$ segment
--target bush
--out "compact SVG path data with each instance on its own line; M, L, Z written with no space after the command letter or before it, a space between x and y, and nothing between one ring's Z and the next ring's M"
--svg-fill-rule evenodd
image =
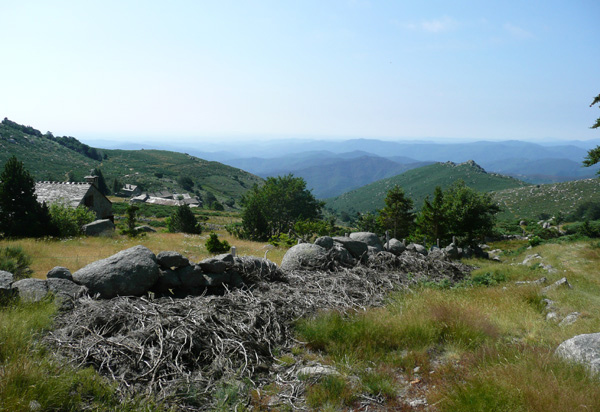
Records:
M534 236L529 239L529 245L533 247L540 245L542 243L542 239L538 236Z
M180 232L194 234L199 234L203 231L201 227L195 216L191 210L189 206L184 204L185 205L178 206L176 210L166 221L169 232Z
M58 236L63 238L82 235L82 226L95 220L96 216L94 212L83 206L79 206L75 208L70 207L63 204L52 204L49 210L52 224L55 225L58 230Z
M231 246L226 240L220 241L217 234L213 232L209 237L205 244L207 250L211 253L222 253L230 251Z
M14 275L14 279L17 280L30 277L32 273L33 273L29 267L32 262L31 257L26 254L20 246L7 246L3 248L0 248L0 270L6 271L11 273Z

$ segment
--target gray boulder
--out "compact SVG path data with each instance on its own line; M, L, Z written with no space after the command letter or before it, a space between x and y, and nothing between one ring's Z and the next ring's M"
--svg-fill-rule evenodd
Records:
M0 271L0 301L11 298L16 296L17 292L12 286L14 281L14 277L12 273L4 271Z
M375 233L367 232L354 232L356 233L351 233L349 237L352 239L360 241L365 243L369 246L374 247L378 252L384 250L383 246L379 238Z
M172 268L180 268L185 267L191 265L188 259L184 257L179 253L174 251L164 251L157 254L157 261L159 265L163 268L167 269Z
M368 251L368 245L364 242L353 239L349 237L333 237L334 242L339 244L346 248L354 258L362 260L366 258Z
M452 243L451 243L443 249L443 250L447 256L451 259L457 259L461 257L462 253L461 249L458 248L456 244Z
M335 261L339 263L343 266L353 266L356 264L356 260L352 256L348 250L342 246L338 244L333 246L331 250L332 255Z
M281 269L285 271L298 270L298 269L320 267L326 258L327 253L326 249L318 245L305 243L294 246L287 251L282 260Z
M62 299L68 301L74 301L87 294L88 290L85 286L79 285L72 281L67 279L61 278L51 278L46 280L48 291L52 292L57 298Z
M82 226L82 230L85 235L90 236L98 236L105 232L113 232L115 228L114 223L108 219L101 219Z
M315 244L324 248L328 250L332 248L334 244L333 238L329 236L322 236L318 238L317 238L314 243Z
M397 256L399 255L406 250L406 246L400 241L394 238L391 238L389 242L387 251Z
M560 357L567 360L583 364L591 371L594 373L600 373L600 333L593 333L591 334L586 334L578 335L561 343L556 350L555 354Z
M178 277L181 287L186 288L200 288L208 285L208 282L202 269L198 264L193 266L189 266L178 269L175 271L175 275Z
M224 272L229 269L233 266L234 262L233 256L230 253L218 255L212 258L208 258L198 263L198 264L203 272L208 273L219 274Z
M110 257L92 263L73 273L73 279L76 283L86 286L91 294L98 294L103 298L110 298L118 296L141 295L147 292L156 282L159 276L159 267L156 261L156 256L144 246L140 245L124 250Z
M428 254L427 250L424 246L419 244L411 243L406 248L406 250L412 251L420 254L425 256Z
M45 298L49 291L48 286L46 280L30 278L26 278L15 282L11 285L14 289L18 290L18 294L21 299L25 301L32 302L37 302Z
M72 280L72 276L71 272L67 268L59 266L56 266L48 272L46 277L49 279L53 278L62 279Z

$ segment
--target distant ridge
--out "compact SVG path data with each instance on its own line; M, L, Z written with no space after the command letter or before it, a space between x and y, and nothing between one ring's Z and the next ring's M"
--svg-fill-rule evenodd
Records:
M437 163L410 170L399 175L375 182L333 198L326 200L326 207L338 213L345 212L351 214L369 212L373 212L383 207L385 196L390 189L396 185L402 187L406 194L413 199L416 208L420 208L425 198L432 195L436 186L440 186L444 189L459 180L464 180L467 186L479 191L484 192L527 186L528 184L517 179L494 173L487 172L472 159L458 164L453 162Z

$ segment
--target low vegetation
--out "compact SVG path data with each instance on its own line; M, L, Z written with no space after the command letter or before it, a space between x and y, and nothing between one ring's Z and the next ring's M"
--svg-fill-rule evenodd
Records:
M533 249L559 271L551 276L537 266L511 266L533 252L524 251L505 257L502 264L471 260L480 267L469 280L455 285L426 284L416 291L393 294L386 306L354 314L345 314L334 311L299 321L297 327L298 338L307 343L301 356L333 367L340 374L317 381L307 390L307 401L316 410L345 410L356 407L366 396L378 399L383 409L399 408L409 403L434 405L430 411L571 411L581 407L591 411L600 408L600 393L596 379L588 374L583 367L561 361L552 354L559 342L578 334L596 332L600 326L600 283L597 278L600 248L596 241L564 244L546 244ZM533 280L548 275L550 283L566 275L574 289L555 290L540 295L540 287L514 284L518 280ZM551 298L559 309L561 318L576 311L582 314L573 325L561 326L556 322L546 320L544 297Z

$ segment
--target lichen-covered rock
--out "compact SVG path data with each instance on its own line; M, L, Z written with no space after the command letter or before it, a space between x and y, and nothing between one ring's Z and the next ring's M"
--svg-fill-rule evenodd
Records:
M101 219L82 226L82 230L85 235L90 236L98 236L106 232L113 232L115 228L114 224L111 220L107 219Z
M335 261L343 266L348 267L354 266L356 264L356 260L355 260L347 249L340 245L334 245L330 252L333 257Z
M161 267L166 269L173 268L180 268L185 267L190 265L190 261L179 253L174 251L164 251L157 254L157 262Z
M368 245L364 242L347 237L333 237L334 242L339 244L346 248L351 254L354 258L362 260L366 258L368 251Z
M63 301L70 302L74 301L87 294L88 290L85 286L79 285L72 281L67 279L61 278L50 278L46 280L48 291L54 294L58 299Z
M14 277L12 273L4 271L0 271L0 302L4 300L9 299L17 295L18 291L11 286L14 282Z
M593 333L591 334L586 334L578 335L561 343L556 350L556 355L564 359L576 362L585 365L588 369L594 373L600 373L600 333Z
M234 263L233 256L229 253L218 255L212 258L208 258L198 263L198 264L203 272L208 273L219 274L224 272L232 267Z
M70 271L66 267L56 266L48 272L46 277L49 279L52 278L65 279L73 281L72 280L72 275Z
M310 268L321 267L326 259L327 253L326 249L318 245L307 243L302 243L294 246L287 251L282 260L281 267L282 270L287 271Z
M18 294L21 299L25 301L32 302L37 302L45 298L49 292L48 287L46 280L40 279L29 278L25 279L22 279L13 283L12 286L14 289L18 290Z
M412 243L408 245L406 249L420 254L424 256L426 256L428 253L427 249L422 245L418 244Z
M383 246L379 238L375 233L369 232L354 232L349 235L350 238L365 243L369 246L375 248L377 252L384 250Z
M329 236L322 236L318 238L317 238L314 243L315 244L324 248L328 250L332 248L334 244L333 238Z
M117 296L142 295L148 291L157 282L159 275L159 267L156 261L156 256L144 246L140 245L124 250L110 257L92 263L72 274L74 282L87 287L92 295L98 294L103 298L112 298Z
M393 238L389 240L388 249L387 251L392 253L397 256L399 255L406 250L406 246L400 241L394 238Z

